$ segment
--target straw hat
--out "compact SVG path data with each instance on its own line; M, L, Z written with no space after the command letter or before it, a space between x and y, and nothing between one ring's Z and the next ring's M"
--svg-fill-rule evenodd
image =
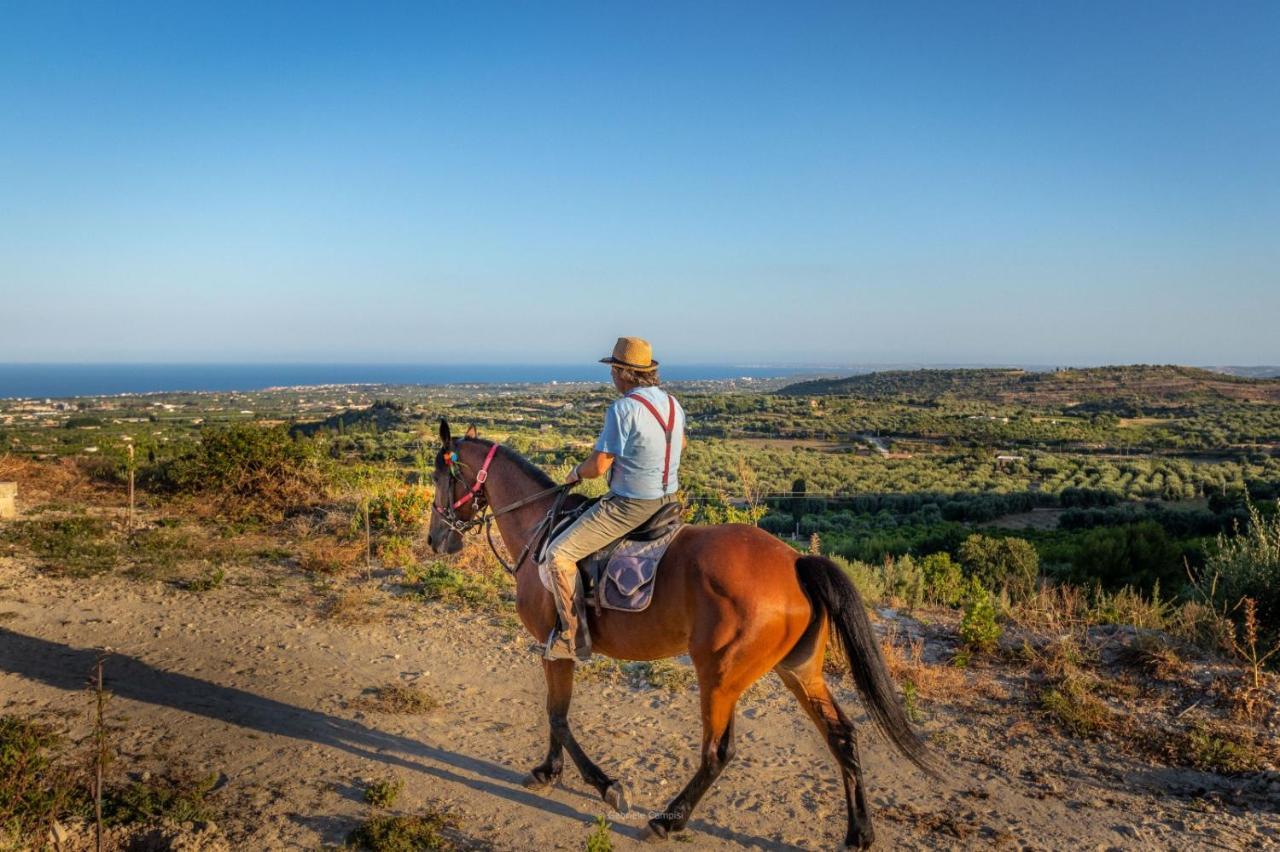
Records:
M637 337L619 337L611 356L600 360L600 362L624 367L643 372L649 372L657 369L660 364L652 359L652 348L649 342Z

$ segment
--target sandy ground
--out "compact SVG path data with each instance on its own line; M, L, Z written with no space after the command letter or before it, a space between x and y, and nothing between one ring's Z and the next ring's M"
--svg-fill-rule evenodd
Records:
M111 648L106 671L121 768L139 768L177 759L226 776L215 796L227 812L218 827L234 849L314 849L341 842L367 811L360 794L366 781L396 774L407 783L397 811L437 807L452 814L466 838L500 849L580 849L602 804L568 765L562 787L543 793L525 790L520 779L544 755L546 738L541 671L528 640L506 619L395 596L392 578L366 581L375 601L372 621L355 626L323 617L325 592L301 578L230 575L227 586L200 594L112 577L76 581L51 579L11 559L0 559L0 695L5 713L59 713L82 735L90 700L83 686L99 648ZM913 769L863 724L863 756L880 848L1157 849L1280 847L1280 789L1271 804L1214 776L1162 769L1112 755L1108 745L1058 738L1040 721L1017 718L1014 702L990 699L973 706L926 704L924 726L946 758L947 780L934 782ZM845 815L836 769L818 735L773 676L751 691L740 706L738 755L700 805L689 828L690 848L833 849L843 840ZM583 681L571 716L584 749L629 785L632 812L612 816L615 849L639 848L643 822L681 788L695 770L696 694ZM433 691L440 709L420 717L361 712L356 700L365 689L408 682ZM856 718L864 719L845 678L837 693Z

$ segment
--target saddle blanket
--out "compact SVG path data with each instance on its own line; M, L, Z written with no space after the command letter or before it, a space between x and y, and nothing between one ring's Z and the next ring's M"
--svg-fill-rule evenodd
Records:
M674 523L668 532L651 541L623 540L588 557L578 564L583 576L586 600L595 607L630 612L640 612L648 607L652 599L657 567L666 551L684 525ZM538 563L540 578L545 587L552 591L549 565L545 560Z

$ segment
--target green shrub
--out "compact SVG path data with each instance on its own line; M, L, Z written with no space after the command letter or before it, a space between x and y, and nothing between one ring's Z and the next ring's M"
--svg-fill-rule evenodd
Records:
M1280 512L1269 518L1264 517L1254 504L1247 505L1249 517L1248 526L1242 531L1237 527L1231 535L1219 535L1207 554L1201 587L1219 612L1236 610L1244 597L1255 600L1259 632L1270 641L1280 637Z
M432 501L432 491L424 486L404 485L395 489L373 495L369 500L369 520L372 531L399 534L413 533L430 520ZM359 513L353 520L354 529L363 530L363 520Z
M475 608L492 609L512 606L506 574L495 572L475 572L452 566L443 562L435 562L424 566L413 566L405 571L406 580L419 585L422 596L427 599L456 603Z
M214 590L221 587L225 580L225 571L219 567L201 576L188 580L185 585L186 590L196 593L202 593Z
M104 821L110 824L127 824L163 818L178 822L208 822L218 817L219 812L206 798L217 783L218 774L198 775L183 771L172 771L156 775L148 773L121 790L109 793L104 802Z
M970 581L966 595L967 599L960 626L960 637L965 647L974 651L987 653L995 649L1004 630L998 622L995 606L990 591L974 576Z
M882 573L886 595L898 600L906 608L913 608L922 603L924 596L924 579L923 574L910 554L897 557L885 557Z
M324 498L326 487L315 448L309 440L291 437L285 427L270 427L247 423L236 423L224 426L211 426L202 430L200 443L194 451L169 466L165 480L174 490L211 496L226 513L235 517L252 516L274 521L288 511L313 505Z
M1187 735L1181 749L1182 760L1195 768L1216 773L1240 773L1257 769L1262 760L1254 744L1240 739L1224 729L1214 729L1202 723L1194 726Z
M1015 600L1024 600L1034 592L1039 569L1039 556L1033 545L1024 539L1009 537L991 537L973 533L960 546L960 559L971 576L975 577L991 590L1007 589L1011 598Z
M355 829L349 837L349 843L356 848L377 852L421 852L425 850L450 850L456 847L442 832L451 824L446 818L439 814L432 813L424 816L404 816L378 815L371 817Z
M964 601L965 583L962 568L945 552L939 552L924 557L920 562L920 569L923 576L924 597L932 603L948 606L958 606Z
M885 582L880 570L873 566L859 561L851 561L839 556L831 556L831 560L851 579L865 604L871 606L879 604L885 596Z
M404 569L411 567L417 563L411 544L408 540L400 536L391 536L378 542L378 555L382 566Z
M592 832L588 835L585 845L585 852L613 852L613 847L609 824L604 815L597 817Z
M1108 706L1092 692L1091 684L1085 676L1071 668L1056 683L1043 689L1040 694L1041 708L1064 729L1078 737L1094 737L1114 724L1114 715Z
M113 570L120 555L120 546L110 525L103 520L84 516L76 516L60 519L11 522L0 528L0 537L7 542L29 550L39 557L47 570L76 577L85 577Z
M391 808L398 799L404 788L404 780L396 778L376 780L367 786L363 795L364 801L374 807L381 808Z
M68 768L54 764L54 757L62 744L62 738L48 725L19 716L2 716L0 720L0 846L8 839L16 841L21 849L25 840L38 849L51 823L70 814L87 816L89 803L85 785Z

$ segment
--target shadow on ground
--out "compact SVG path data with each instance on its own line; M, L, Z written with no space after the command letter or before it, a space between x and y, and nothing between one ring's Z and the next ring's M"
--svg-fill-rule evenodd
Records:
M283 736L345 751L360 758L383 763L451 782L539 811L552 813L585 825L594 821L598 811L585 812L522 788L523 774L494 763L380 731L357 722L281 702L236 688L162 669L131 656L111 652L104 666L106 686L115 696L210 718L267 734ZM65 691L83 690L101 652L91 648L79 648L0 628L0 669ZM790 848L774 841L692 819L689 828L732 842L767 849ZM614 831L639 841L643 828L615 823Z

